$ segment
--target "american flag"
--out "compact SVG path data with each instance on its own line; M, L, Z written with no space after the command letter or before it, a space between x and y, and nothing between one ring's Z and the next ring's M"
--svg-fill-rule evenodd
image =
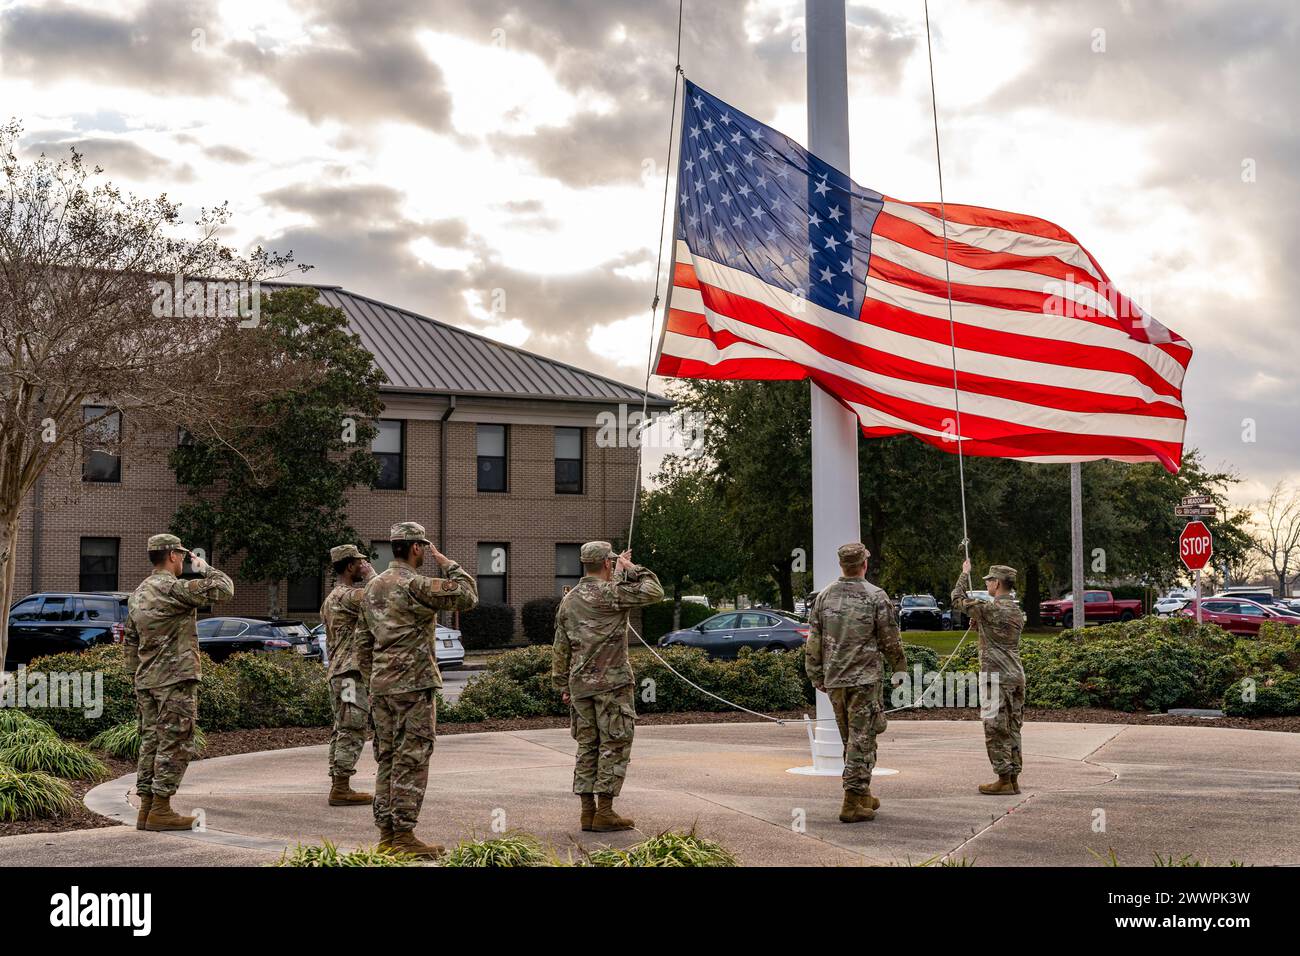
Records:
M678 170L674 268L655 372L668 377L781 380L810 378L858 416L864 436L907 433L948 452L1049 462L1109 459L1159 462L1172 473L1179 468L1186 418L1180 392L1192 347L1115 290L1099 264L1067 231L1039 218L961 204L907 203L865 188L786 137L687 81Z

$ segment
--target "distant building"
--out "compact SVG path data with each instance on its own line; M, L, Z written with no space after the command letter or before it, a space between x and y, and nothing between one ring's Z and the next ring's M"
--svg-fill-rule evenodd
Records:
M354 490L347 513L381 570L392 556L386 539L392 522L407 519L424 523L432 541L476 575L482 602L520 606L529 599L560 594L579 579L578 546L590 539L618 540L626 533L633 501L637 450L626 442L596 442L601 421L641 410L642 392L634 387L333 286L320 286L320 301L341 308L387 378L381 394L385 407L371 451L382 461L379 488ZM165 529L187 495L166 463L179 435L151 435L119 456L90 451L57 476L42 481L23 511L14 598L36 591L132 590L147 574L146 538ZM328 582L328 568L323 573L280 583L280 611L290 617L315 618ZM237 595L226 614L266 614L269 600L267 584L236 578ZM111 408L87 407L86 415L107 415L108 428L122 428ZM233 574L238 556L215 554L215 563ZM651 394L647 403L652 413L670 408L670 400Z

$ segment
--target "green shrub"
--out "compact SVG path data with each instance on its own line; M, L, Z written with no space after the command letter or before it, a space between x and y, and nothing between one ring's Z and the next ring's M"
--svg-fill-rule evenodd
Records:
M327 840L320 846L298 844L290 852L287 848L279 861L269 865L279 867L405 867L419 864L419 860L407 854L381 847L366 847L348 852L340 851L336 845Z
M1223 709L1228 715L1249 717L1266 716L1300 716L1300 674L1279 670L1249 675L1228 688L1223 697Z
M460 614L460 628L463 646L467 649L477 649L506 646L512 643L514 636L515 610L512 606L504 604L483 604Z
M240 696L240 672L236 668L213 662L205 656L201 663L201 679L199 691L198 724L213 731L225 731L245 727L242 702Z
M89 743L90 748L100 751L121 759L135 760L139 757L140 741L138 721L126 721L97 734ZM206 738L202 729L196 726L193 742L196 752L200 753L206 747Z
M672 630L673 604L672 600L667 600L642 608L642 634L649 643L654 644L658 639ZM691 628L719 612L694 602L682 602L680 614L680 628Z
M536 838L528 834L516 832L510 832L496 838L463 841L452 848L439 865L446 867L535 867L548 865L551 861L548 855Z
M557 597L543 597L526 602L522 607L521 620L525 638L530 645L551 644L554 639L556 614L561 600Z
M473 722L491 719L535 717L558 712L545 701L530 693L519 683L501 674L487 671L470 679L463 690L456 705L443 705L442 718L449 722Z
M251 728L301 726L325 726L332 722L329 688L325 669L316 663L291 653L242 653L231 656L222 666L234 673L237 702L236 728Z
M52 736L57 736L56 732L46 721L36 719L21 711L5 708L0 710L0 736L17 732L27 731L46 734Z
M133 686L125 671L122 646L117 644L101 644L79 653L67 652L34 659L27 668L29 678L36 672L49 674L95 672L102 673L103 712L97 717L86 716L85 708L51 707L27 707L28 713L50 725L61 737L84 740L103 730L135 715L136 706Z
M108 769L102 761L80 746L39 731L14 733L0 738L0 764L21 772L42 772L66 779L85 779L100 780L110 775Z
M693 829L687 833L668 831L624 849L604 847L588 853L583 862L586 866L603 867L735 867L740 864L736 856L717 842L698 836Z
M10 821L48 818L69 812L77 806L72 790L66 782L44 772L22 772L0 764L0 821Z

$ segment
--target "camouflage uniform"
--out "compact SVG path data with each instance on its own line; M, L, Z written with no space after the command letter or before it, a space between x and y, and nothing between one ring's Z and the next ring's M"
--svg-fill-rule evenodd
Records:
M842 576L819 592L810 615L810 632L805 651L805 670L811 682L829 696L844 745L843 789L848 793L867 793L876 759L876 738L887 726L884 710L884 688L891 674L907 669L893 606L886 592L862 578ZM849 544L837 550L841 564L851 565L864 562L868 554L862 544ZM882 655L890 670L882 674Z
M140 742L136 793L167 797L174 795L194 754L193 739L198 710L198 690L200 675L199 650L196 629L196 608L230 600L235 592L232 580L224 573L209 566L202 579L183 580L166 571L156 570L140 584L129 600L124 640L125 667L136 689ZM154 535L148 541L148 550L181 549L181 541L173 535Z
M365 586L362 617L356 632L357 654L371 659L370 696L375 735L374 748L378 768L373 809L377 826L400 832L414 830L423 801L435 736L436 719L434 695L443 686L435 655L437 612L470 609L478 603L475 580L455 561L446 568L447 579L424 577L407 564L394 560L385 571L371 578ZM405 521L392 527L391 540L428 542L422 525Z
M984 702L985 711L995 708L994 712L983 720L988 755L994 770L999 776L1020 774L1022 766L1021 733L1025 695L1025 677L1019 654L1019 643L1026 617L1011 597L1000 596L992 602L969 598L966 592L971 589L970 572L962 572L951 595L952 608L967 615L978 630L980 670L991 680L996 675L998 686L998 700ZM1009 566L993 565L984 580L996 578L1014 581L1017 571Z
M553 650L552 681L555 688L570 695L572 737L577 741L573 793L618 795L627 773L635 727L635 684L628 657L628 622L632 608L659 602L665 594L655 574L643 567L635 566L625 571L616 571L611 581L587 574L562 600L557 613ZM579 560L590 565L613 554L608 542L589 542L582 547Z
M352 776L365 742L367 730L371 724L369 695L367 685L371 668L368 644L364 655L358 646L356 635L365 591L363 586L340 584L336 585L323 602L320 615L325 627L333 726L329 748L329 774L334 778ZM365 559L355 545L345 545L331 549L330 558L333 563L349 558Z

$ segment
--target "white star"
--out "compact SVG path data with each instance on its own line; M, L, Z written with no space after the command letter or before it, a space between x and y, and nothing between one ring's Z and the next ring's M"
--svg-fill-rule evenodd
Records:
M725 192L720 196L720 201L725 205L729 205L732 200L732 196L730 192Z
M747 198L752 191L747 184L742 183L742 186L736 192L743 198Z
M741 132L738 130L731 135L730 139L733 145L739 145L743 138Z
M738 214L731 219L733 226L738 228L742 227L744 223L743 217Z
M705 133L711 132L714 127L714 124L712 120L706 118L706 119L703 125L703 129Z
M837 222L842 214L842 212L838 206L833 206L828 215L831 220Z
M774 162L778 159L778 155L769 147L766 152L765 156L769 161Z
M754 154L751 152L746 154L743 159L747 166L752 166L755 161Z
M733 176L737 173L738 169L733 162L729 162L725 168L726 172L729 176Z
M833 281L834 277L830 270L827 268L823 268L820 275L822 281L829 283Z
M857 238L856 233L851 230L847 234L845 242L852 246L855 243Z
M777 172L777 177L783 181L788 178L789 174L789 169L784 166L780 166Z
M840 243L832 236L827 237L825 247L833 252L836 251L837 247Z
M842 262L841 266L844 273L852 275L852 263L851 259Z
M816 193L820 196L829 191L829 188L825 177L823 177L821 181L814 187Z
M710 182L715 182L721 178L721 173L715 169L709 174L709 178Z
M765 187L768 181L765 175L760 174L756 181L756 186L760 188Z
M688 172L693 171L694 165L694 161L689 158L685 160L684 166Z
M697 138L700 134L700 129L697 127L691 127L690 136L693 138Z
M850 304L849 296L845 293L839 293L837 296L837 304L841 307L847 308Z
M819 227L822 221L817 215L815 211L808 213L808 225L814 227Z
M703 215L707 215L711 213L713 209L713 205L709 202L705 202L702 211Z
M723 144L719 141L713 148L715 152L721 154L725 148Z
M702 97L697 95L693 101L694 107L698 109L703 106L703 102Z
M702 162L707 160L709 157L709 150L707 148L700 150L699 155L698 153L699 158Z
M724 112L720 118L720 120L724 126L730 126L731 120L729 112Z
M704 190L705 184L701 181L697 181L694 191L698 193Z
M757 218L761 216L763 211L759 206L752 207L750 212L751 218Z
M778 234L775 228L770 227L767 231L765 237L769 241L776 241L778 238Z
M698 217L692 213L688 215L688 226L694 227L698 221Z

